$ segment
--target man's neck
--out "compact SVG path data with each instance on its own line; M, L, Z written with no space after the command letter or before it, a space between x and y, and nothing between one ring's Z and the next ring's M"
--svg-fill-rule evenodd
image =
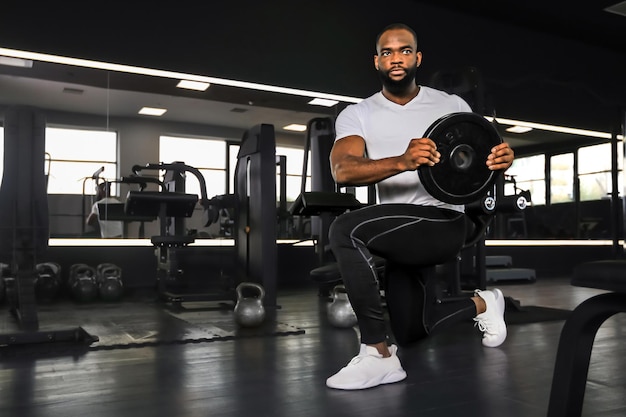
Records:
M389 100L395 103L400 105L404 105L411 101L412 99L416 97L420 90L420 86L414 85L413 86L400 94L393 94L387 90L383 86L382 92L383 96Z

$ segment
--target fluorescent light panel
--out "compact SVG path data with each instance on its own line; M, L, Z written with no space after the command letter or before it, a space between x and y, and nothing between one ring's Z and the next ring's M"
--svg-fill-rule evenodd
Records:
M187 89L199 91L206 91L210 85L209 83L202 82L190 80L181 80L177 85L178 88L182 88Z
M312 100L307 103L311 105L316 105L328 107L331 107L339 103L339 101L320 98L316 98Z
M144 108L140 109L138 113L143 115L158 116L162 116L167 110L167 109L148 107L142 107Z
M516 125L506 129L507 132L515 133L519 134L526 133L533 130L532 128L523 126Z
M306 131L307 127L306 125L298 124L291 124L283 127L284 130L293 131L302 132Z
M0 56L0 64L3 65L18 67L28 68L32 68L33 64L32 60L23 59L14 57Z

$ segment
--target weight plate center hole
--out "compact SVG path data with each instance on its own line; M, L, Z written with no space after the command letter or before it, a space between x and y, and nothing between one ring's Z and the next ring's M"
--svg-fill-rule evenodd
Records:
M450 154L450 161L451 167L458 171L463 172L469 171L474 165L476 157L476 153L474 149L470 146L466 144L460 144L454 148Z

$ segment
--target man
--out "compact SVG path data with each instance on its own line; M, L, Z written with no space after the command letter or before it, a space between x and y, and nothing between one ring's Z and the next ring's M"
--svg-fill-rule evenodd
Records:
M86 220L86 225L99 226L100 232L102 238L121 238L123 234L123 222L119 221L103 220L107 218L106 213L99 214L99 204L118 204L121 202L116 198L110 196L111 183L106 181L96 185L96 202L93 204L92 209Z
M499 346L506 339L506 326L504 322L504 298L500 290L478 291L470 298L440 303L436 298L432 280L422 273L420 267L444 263L455 257L463 245L466 230L464 208L439 201L425 191L415 170L421 165L435 165L441 157L432 139L421 137L427 128L440 117L455 112L470 112L471 108L460 97L416 84L415 77L423 55L417 48L417 36L411 28L403 24L391 24L377 36L374 64L382 83L382 91L342 111L336 121L336 139L330 157L332 175L337 183L343 185L363 185L376 184L380 204L345 213L334 221L329 232L330 244L338 263L349 298L357 316L361 337L360 353L337 373L327 379L327 387L339 389L362 389L402 380L407 376L396 355L397 347L388 343L377 275L371 264L372 254L385 258L385 294L393 336L399 345L409 344L448 324L474 319L483 334L482 344L489 347ZM505 170L512 164L514 154L508 144L504 143L494 147L485 162L490 170Z

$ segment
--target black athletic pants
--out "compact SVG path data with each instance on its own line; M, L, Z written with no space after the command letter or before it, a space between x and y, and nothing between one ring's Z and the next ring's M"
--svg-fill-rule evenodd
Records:
M386 259L385 272L385 296L390 319L390 326L398 344L405 345L424 337L437 327L454 322L475 317L476 311L474 302L470 298L442 303L437 301L434 274L424 273L435 265L452 261L461 249L466 235L466 214L443 208L406 204L378 204L342 214L332 223L329 233L330 244L337 261L348 296L357 316L363 344L373 344L385 341L388 335L380 295L378 278L372 260L372 253Z

